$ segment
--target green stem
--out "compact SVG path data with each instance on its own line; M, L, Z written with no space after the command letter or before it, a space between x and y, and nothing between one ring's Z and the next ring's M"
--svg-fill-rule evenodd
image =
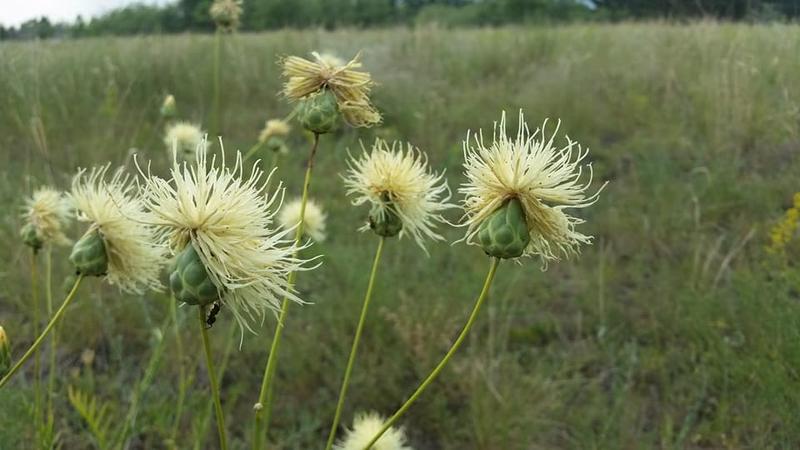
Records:
M222 34L218 29L215 33L213 55L213 75L212 110L211 131L210 135L212 139L216 139L220 132L220 80L221 76L220 69L220 59Z
M221 450L227 450L227 444L224 420L220 397L219 387L217 379L217 374L215 370L211 354L211 350L206 325L205 308L201 306L198 309L199 324L201 331L206 363L209 379L210 386L212 391Z
M277 357L281 341L282 333L289 306L289 298L283 298L280 315L273 338L263 377L258 401L254 406L254 425L253 450L263 450L263 439L267 432L271 415L272 395L272 385L277 363ZM300 220L295 233L295 245L299 247L303 234L305 213L313 167L314 159L319 143L319 134L315 133L313 143L307 163L301 203ZM297 271L290 272L287 279L288 289L293 289L296 278ZM299 249L295 253L295 257L299 253Z
M0 389L2 389L27 360L38 350L45 338L61 317L68 306L74 298L83 276L79 275L72 289L64 301L43 331L37 338L31 346L22 357L0 381Z
M334 419L330 430L328 439L325 450L330 450L334 442L348 388L350 378L363 328L372 294L375 279L383 247L385 241L385 237L381 237L375 254L370 276L359 320L352 345L344 375L335 412Z
M48 385L47 414L47 427L50 436L53 436L54 416L53 404L55 395L55 376L57 368L56 363L56 354L58 327L56 326L51 334L50 343ZM45 286L47 314L51 316L53 312L52 285L52 247L48 246L46 257L46 282Z
M369 450L380 438L410 407L419 397L426 388L430 385L443 369L461 345L475 321L482 305L487 297L488 292L494 278L500 259L493 258L481 292L464 327L453 344L444 357L434 369L402 406L386 421L380 430L370 441L363 450Z
M243 158L243 162L247 161L255 155L262 146L263 144L262 142L258 142L252 146L245 154Z
M179 374L179 381L178 396L173 423L170 435L172 442L175 442L179 425L181 420L183 407L187 388L185 367L184 362L182 341L177 311L177 301L170 295L170 313L174 327L175 341Z
M33 383L34 389L34 406L33 410L34 418L34 429L37 434L42 431L41 422L42 419L41 414L42 409L41 404L42 395L41 388L41 365L40 354L37 348L33 353L34 363L34 379ZM31 297L34 320L34 331L37 336L40 332L41 317L40 304L38 292L38 274L36 257L38 250L31 250L31 257L30 261L31 267L30 271L31 277Z

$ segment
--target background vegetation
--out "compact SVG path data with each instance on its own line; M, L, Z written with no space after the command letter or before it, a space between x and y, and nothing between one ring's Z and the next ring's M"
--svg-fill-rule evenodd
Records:
M528 23L558 23L580 21L613 21L648 18L691 19L704 18L754 22L795 20L800 14L800 2L794 0L499 0L243 0L244 12L243 31L256 31L289 28L324 28L330 30L342 27L384 27L388 25L414 26L434 23L447 27L482 26ZM207 13L213 0L176 0L164 7L135 3L89 19L79 17L74 23L52 23L46 18L32 19L16 27L0 28L0 39L18 39L164 33L176 33L188 31L213 31L214 27Z
M597 205L582 212L595 243L579 258L554 264L544 273L534 263L502 265L490 299L467 344L403 422L416 449L796 448L800 443L799 389L800 326L795 265L765 251L768 232L797 191L800 109L800 28L787 25L760 26L722 25L709 22L683 26L659 24L593 25L446 31L434 27L365 31L290 31L232 36L224 40L223 129L227 150L250 148L265 119L288 114L289 108L280 97L276 56L328 49L346 58L363 48L365 64L379 83L374 101L385 114L385 127L368 131L345 130L323 140L311 194L329 211L329 240L308 250L326 255L321 269L299 276L299 287L313 305L295 308L287 325L278 377L272 439L282 449L320 448L327 432L377 238L355 231L367 214L348 205L338 173L344 169L346 150L377 134L409 140L427 152L434 167L447 168L452 188L461 182L461 142L467 129L490 128L502 110L524 109L531 124L561 117L563 131L590 148L597 180L611 181ZM47 41L0 44L0 153L1 255L0 319L18 356L34 338L28 285L29 253L17 238L22 197L44 182L66 188L76 167L111 162L130 166L132 153L153 159L155 171L167 167L158 109L165 93L175 94L182 117L204 123L210 110L212 36L179 36ZM176 361L173 334L158 332L170 313L164 295L126 296L96 281L85 283L60 330L55 426L63 449L96 446L86 424L66 398L68 387L91 395L115 421L124 415L159 339L166 343L135 420L130 448L208 448L216 442L194 311L181 310L187 359ZM439 358L459 329L481 285L488 261L478 248L444 243L429 246L430 258L409 240L388 242L343 419L348 424L357 410L393 411ZM274 320L267 320L258 336L245 335L241 350L224 309L211 333L216 356L231 352L222 388L234 448L244 448ZM0 391L0 440L5 448L33 448L31 365L10 389ZM307 140L298 131L277 175L298 196ZM179 363L192 373L187 407L172 438ZM69 273L66 248L55 252L57 286ZM449 229L446 238L456 240L464 230Z

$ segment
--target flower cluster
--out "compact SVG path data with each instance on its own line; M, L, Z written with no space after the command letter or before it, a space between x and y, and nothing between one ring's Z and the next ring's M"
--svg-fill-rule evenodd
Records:
M781 221L771 228L769 235L770 239L770 243L766 249L771 253L782 253L793 238L798 227L798 222L800 222L800 191L793 196L793 205L785 213Z

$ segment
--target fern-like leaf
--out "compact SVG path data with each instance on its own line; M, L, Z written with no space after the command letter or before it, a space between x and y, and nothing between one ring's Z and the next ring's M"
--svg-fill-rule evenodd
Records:
M89 430L99 449L104 450L109 448L111 434L111 418L109 403L99 403L93 395L85 393L69 385L68 390L68 397L71 404L84 420L87 424Z

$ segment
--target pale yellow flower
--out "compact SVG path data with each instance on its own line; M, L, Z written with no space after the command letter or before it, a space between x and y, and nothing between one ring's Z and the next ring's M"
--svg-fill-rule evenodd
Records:
M592 169L590 164L582 164L589 152L582 150L579 144L569 139L564 147L558 148L554 146L554 139L560 124L548 139L545 134L546 120L541 128L531 133L520 110L517 136L511 139L506 133L506 121L504 112L499 123L495 123L492 142L487 145L484 141L482 132L467 137L463 144L465 173L467 180L458 190L465 196L463 206L465 211L464 224L467 228L465 239L471 244L482 222L508 200L516 198L521 202L530 236L530 241L523 255L538 255L545 265L548 260L558 260L560 253L567 256L578 252L581 244L589 244L592 238L577 231L575 227L585 221L568 214L568 210L588 207L596 202L604 185L593 194L586 195L592 181ZM582 180L582 167L588 170L588 180Z
M31 198L27 199L22 217L25 223L33 228L38 239L44 244L51 243L65 245L70 242L64 233L63 229L68 223L72 214L72 210L69 202L63 193L47 187L43 187L35 191Z
M340 65L329 57L325 58L317 52L312 52L313 61L295 56L284 57L280 62L283 67L283 75L287 79L282 93L291 100L297 100L306 98L325 89L330 90L334 95L341 113L347 123L355 127L367 127L380 123L381 115L370 102L369 94L374 84L369 73L356 70L361 68L360 53L347 63Z
M344 439L335 446L335 450L363 450L371 440L382 428L384 421L382 417L376 413L360 413L355 417L352 429L348 430ZM407 441L405 434L401 428L392 427L386 431L376 443L370 448L373 450L413 450L413 448L407 445Z
M209 12L212 19L218 27L225 31L232 31L238 28L240 24L240 17L242 13L242 0L214 0Z
M325 231L327 215L317 203L311 199L307 199L303 223L303 229L304 233L316 242L323 242L326 237ZM302 204L302 199L298 198L291 201L283 205L280 209L278 217L278 222L284 230L288 231L292 230L299 224L300 220Z
M205 139L205 132L197 125L186 122L179 122L169 126L166 130L164 141L170 156L179 160L192 162L197 160L199 154L206 154L209 145Z
M409 143L394 142L390 145L384 140L376 139L369 153L362 147L362 154L358 157L350 157L348 161L349 170L344 178L347 194L353 196L352 204L357 206L367 203L371 206L370 216L374 219L382 219L388 214L395 214L402 222L401 238L405 233L410 234L420 246L424 248L424 238L443 240L442 236L433 231L436 224L446 222L440 212L455 206L447 202L450 198L450 191L444 178L444 171L438 174L431 171L427 163L427 156ZM370 223L361 228L365 230L370 229Z
M264 128L261 131L258 138L259 142L264 143L271 137L286 137L289 133L291 129L290 125L285 121L281 119L272 119L266 121Z
M283 297L299 303L304 303L293 291L287 280L288 273L304 269L306 261L293 257L297 249L293 242L285 239L285 232L276 230L271 226L275 213L271 210L275 202L280 202L280 196L266 195L265 190L269 180L256 164L245 177L242 156L238 151L233 167L226 167L224 151L209 160L204 153L199 154L197 162L193 164L175 162L171 170L171 179L165 179L143 172L144 182L142 197L148 210L146 221L157 227L157 241L169 247L173 254L178 254L189 244L193 245L211 280L219 290L221 303L231 311L241 326L251 329L249 323L256 319L263 319L267 311L278 309Z
M82 168L73 179L71 191L68 195L78 213L77 219L90 225L85 235L98 231L102 238L108 262L107 281L125 291L141 293L144 287L155 289L160 289L159 273L165 261L163 249L156 244L154 229L144 223L145 213L141 200L134 195L134 186L121 167L116 171L110 180L105 179L110 165L94 168L88 173Z

